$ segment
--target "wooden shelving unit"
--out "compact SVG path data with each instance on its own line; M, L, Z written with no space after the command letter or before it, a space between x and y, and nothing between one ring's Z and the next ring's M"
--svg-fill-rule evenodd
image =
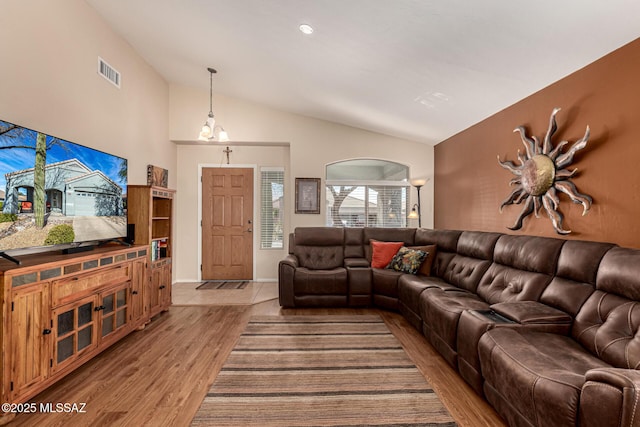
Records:
M55 252L21 256L21 266L0 259L0 291L2 318L0 325L0 366L0 399L4 404L25 402L148 321L151 317L142 304L149 254L146 246L123 247L118 245L98 247L90 252L68 255ZM14 413L0 414L0 425L8 421Z
M148 274L148 285L145 289L145 305L152 316L168 308L171 303L171 287L173 202L176 191L160 187L136 185L129 185L127 195L128 224L133 227L133 240L135 245L149 245L150 263L150 270Z

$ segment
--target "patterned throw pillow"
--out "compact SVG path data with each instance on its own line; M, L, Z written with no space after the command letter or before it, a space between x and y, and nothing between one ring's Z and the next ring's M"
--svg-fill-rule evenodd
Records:
M401 272L416 275L422 264L428 255L428 252L411 249L404 247L400 248L387 267L388 269L392 269Z
M419 275L430 276L431 274L431 269L435 258L437 247L434 243L433 245L417 246L409 246L410 249L421 250L428 253L428 254L417 274Z

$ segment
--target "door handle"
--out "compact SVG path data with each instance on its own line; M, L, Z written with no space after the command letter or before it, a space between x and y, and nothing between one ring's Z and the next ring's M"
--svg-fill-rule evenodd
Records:
M252 228L248 228L246 231L250 233L252 232Z

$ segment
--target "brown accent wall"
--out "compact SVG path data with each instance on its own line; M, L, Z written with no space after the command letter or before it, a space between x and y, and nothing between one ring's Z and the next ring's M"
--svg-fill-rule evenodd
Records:
M580 170L572 180L580 191L593 197L594 202L590 211L582 217L582 206L573 204L565 194L560 195L560 210L565 216L564 227L573 231L567 238L610 242L629 247L640 248L640 38L576 72L435 146L434 213L435 228L476 230L558 237L543 209L537 219L533 214L526 218L522 230L510 231L506 227L514 224L524 204L507 206L500 214L498 208L511 191L509 181L514 175L499 166L496 157L516 161L517 150L523 151L524 147L518 134L511 131L520 125L524 125L528 134L542 139L546 133L550 114L555 106L563 109L557 114L558 130L553 140L554 145L563 140L572 143L583 136L587 124L591 129L591 136L586 148L578 152L572 165Z

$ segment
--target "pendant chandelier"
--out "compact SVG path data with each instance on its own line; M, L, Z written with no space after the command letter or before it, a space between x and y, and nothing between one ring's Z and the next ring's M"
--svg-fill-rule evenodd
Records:
M215 120L214 115L212 109L212 78L213 74L218 72L212 68L207 68L210 74L210 110L208 114L207 118L199 134L198 140L203 141L212 141L216 140L221 142L225 142L229 140L228 134L221 125L215 125ZM217 132L217 138L215 137Z

